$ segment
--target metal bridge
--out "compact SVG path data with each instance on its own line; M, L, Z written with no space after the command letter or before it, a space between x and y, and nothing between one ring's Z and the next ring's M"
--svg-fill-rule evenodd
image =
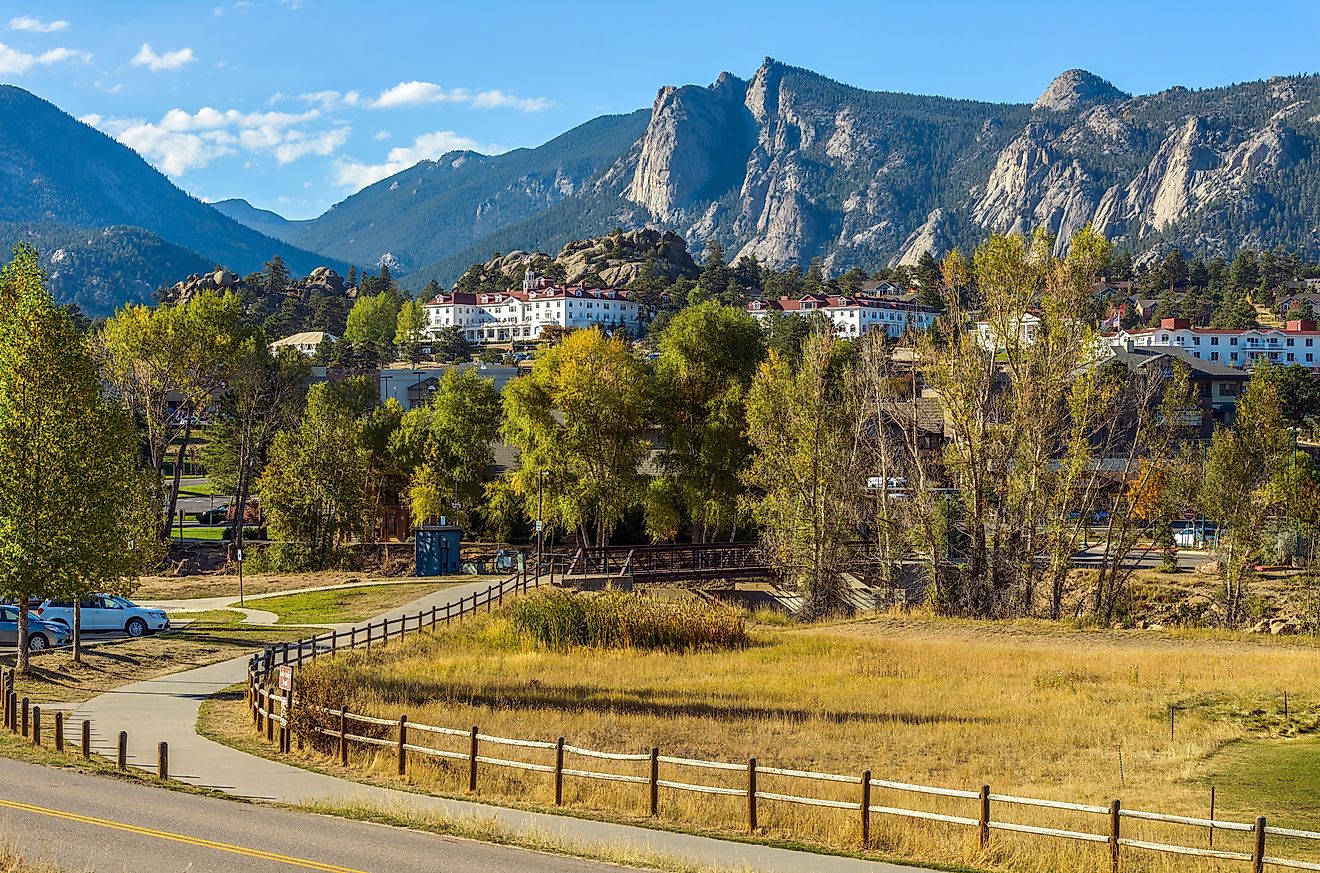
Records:
M757 542L732 542L683 545L628 545L579 548L567 562L564 575L568 580L603 577L641 583L711 579L775 579L776 574L766 561Z

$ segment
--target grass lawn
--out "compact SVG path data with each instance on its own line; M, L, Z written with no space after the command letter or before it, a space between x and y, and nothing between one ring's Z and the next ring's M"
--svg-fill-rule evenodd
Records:
M326 586L356 584L413 584L419 581L417 577L335 570L300 573L279 573L245 574L243 583L245 594L250 595ZM209 573L185 576L148 576L140 578L138 586L130 596L137 601L170 600L209 597L231 596L237 598L239 594L239 580L236 573ZM495 576L459 576L430 578L428 582L438 588L446 584L461 584L479 581L495 582L508 578L507 574Z
M234 625L230 617L239 618L235 613L224 613L215 617L202 612L200 620L180 630L137 639L105 643L84 648L82 665L74 663L68 650L55 651L32 659L30 677L20 678L16 689L19 697L27 696L33 701L77 702L126 684L214 663L259 649L266 643L295 640L304 634L293 628L260 628ZM13 667L14 655L0 656L0 663Z
M523 643L498 616L452 631L313 665L307 680L345 691L352 710L391 719L406 713L410 722L457 728L478 724L483 734L548 741L563 735L570 745L634 754L658 745L663 755L782 767L852 775L869 768L876 778L974 790L987 782L995 792L1105 805L1115 797L1128 807L1204 817L1212 783L1218 791L1217 815L1243 821L1263 813L1279 823L1316 829L1320 822L1315 735L1320 726L1320 695L1313 689L1320 649L1311 639L1279 639L1196 632L1080 631L1040 622L961 622L918 617L877 619L797 629L757 628L753 646L737 651L678 654L631 651L545 651ZM996 834L990 854L976 848L974 832L883 817L872 830L883 854L942 863L1036 871L1105 869L1104 853L1072 843ZM804 840L836 848L856 848L855 817L836 811L767 802L760 818L765 838ZM666 791L660 817L670 825L738 832L744 819L743 800ZM568 780L564 801L584 813L626 818L645 815L645 791L636 786ZM546 776L489 767L481 775L482 797L541 803L548 793ZM427 791L462 794L467 768L428 758L412 765L407 781ZM1102 817L996 805L1000 815L1025 823L1104 832ZM975 801L929 798L877 789L871 802L975 817ZM855 787L763 776L760 790L852 801ZM1128 836L1200 846L1205 833L1132 821ZM393 784L393 754L360 750L353 773ZM1214 870L1177 857L1135 855L1129 870ZM746 785L740 773L684 770L670 764L661 778ZM567 766L637 774L638 765L577 758ZM495 755L548 764L545 752L496 746ZM1215 847L1249 850L1240 836L1220 833ZM457 752L463 740L426 739ZM1290 717L1281 713L1284 688L1290 689ZM1169 706L1175 706L1174 737L1169 734ZM309 751L306 759L325 766L326 758ZM1278 846L1313 861L1301 847Z
M214 495L229 497L230 495L222 493L211 480L190 481L185 480L185 484L181 485L179 492L180 496L202 497Z
M431 582L379 585L285 595L246 601L249 607L279 614L281 624L332 624L362 621L404 605L432 592L444 588L448 584Z
M219 541L227 538L229 527L221 525L214 526L186 525L182 529L182 537L184 541L193 540ZM179 529L176 525L172 530L172 537L175 541L179 541Z

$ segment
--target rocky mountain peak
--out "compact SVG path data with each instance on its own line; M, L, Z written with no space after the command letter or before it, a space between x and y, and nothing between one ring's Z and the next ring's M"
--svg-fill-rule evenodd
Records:
M1107 81L1085 70L1075 68L1060 73L1033 105L1033 109L1038 111L1071 112L1096 104L1121 101L1131 96L1119 90Z

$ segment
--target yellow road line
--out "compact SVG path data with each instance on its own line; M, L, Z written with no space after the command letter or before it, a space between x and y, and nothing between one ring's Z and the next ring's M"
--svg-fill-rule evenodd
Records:
M0 807L8 808L142 835L290 865L330 873L364 873L350 868L253 849L114 821L86 816L38 806L0 799Z

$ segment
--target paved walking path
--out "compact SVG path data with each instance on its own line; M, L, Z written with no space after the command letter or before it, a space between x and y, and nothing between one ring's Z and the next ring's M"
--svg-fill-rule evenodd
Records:
M92 719L94 750L113 758L119 730L128 731L129 764L154 771L158 741L169 742L170 777L245 798L295 804L316 801L365 801L398 809L496 821L508 831L556 838L569 843L593 845L622 845L703 865L780 873L898 873L917 869L874 862L812 854L617 824L503 808L486 804L440 798L369 786L306 770L248 754L203 738L195 732L201 702L227 687L245 681L247 657L240 658L126 686L97 697L77 707L72 720ZM457 601L487 588L490 582L482 581L446 588L376 618L393 618Z

